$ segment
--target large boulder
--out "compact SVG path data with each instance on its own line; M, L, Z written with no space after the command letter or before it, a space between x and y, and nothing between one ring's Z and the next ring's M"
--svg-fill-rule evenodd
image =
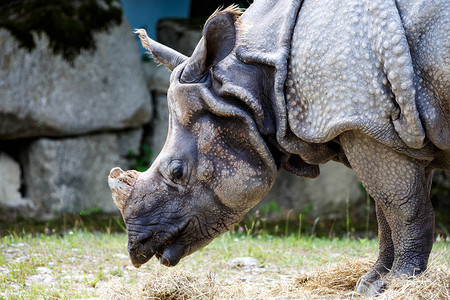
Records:
M154 109L151 121L147 124L144 137L143 142L148 145L152 152L152 160L154 160L159 153L161 151L166 139L168 131L168 123L169 115L167 99L167 91L169 87L169 82L170 72L168 68L158 65L152 61L144 63L144 71L148 88L152 94L152 105Z
M141 133L141 129L124 132L120 134L107 133L60 139L42 138L33 142L23 151L21 160L24 171L24 179L26 187L25 196L31 200L35 207L32 212L25 212L25 214L40 219L48 219L60 216L65 213L77 213L83 211L98 211L106 213L116 213L117 210L113 203L110 190L107 184L107 177L112 167L118 166L127 170L131 166L121 154L125 154L130 151L136 151L139 145Z
M155 108L155 111L151 121L149 124L147 133L143 141L148 144L151 150L153 155L152 162L161 151L164 145L167 136L169 121L168 123L169 116L167 98L166 94L155 93L153 99L153 104Z
M31 52L19 47L18 41L5 29L0 29L0 92L0 139L10 139L26 137L76 135L107 130L114 130L139 126L148 121L151 113L150 96L146 88L138 46L128 23L124 20L121 25L111 27L108 32L94 33L97 50L93 52L85 51L76 57L72 65L58 55L54 55L49 48L49 42L45 34L35 36L36 48Z

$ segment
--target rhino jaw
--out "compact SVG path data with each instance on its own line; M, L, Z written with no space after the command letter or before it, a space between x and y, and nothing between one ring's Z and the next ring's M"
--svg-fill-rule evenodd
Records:
M121 168L117 167L111 170L108 179L108 184L112 192L112 198L115 204L122 213L128 200L129 199L134 188L134 186L139 176L140 172L134 170L124 171Z

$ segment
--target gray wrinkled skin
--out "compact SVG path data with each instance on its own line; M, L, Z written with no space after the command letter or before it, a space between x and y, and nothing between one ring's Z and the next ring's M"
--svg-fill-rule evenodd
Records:
M385 276L413 275L425 271L433 242L434 214L429 198L433 168L450 169L450 40L449 1L438 1L350 1L288 0L280 1L258 0L242 16L233 7L214 14L206 23L203 36L191 57L186 57L148 38L144 30L137 30L143 44L159 62L173 70L168 95L170 118L169 132L164 148L149 170L143 173L113 169L108 179L114 201L121 212L127 227L131 260L137 268L155 255L165 265L172 266L236 224L270 189L279 170L283 168L299 176L314 177L319 175L319 165L330 160L339 161L352 168L376 203L379 238L379 257L372 269L359 280L356 290L362 294L373 295L383 291Z

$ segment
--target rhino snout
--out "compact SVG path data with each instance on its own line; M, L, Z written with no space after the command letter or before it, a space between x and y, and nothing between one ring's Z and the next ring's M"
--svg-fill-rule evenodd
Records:
M122 213L127 201L130 197L135 184L139 176L140 172L134 170L124 171L121 168L117 167L111 170L108 178L108 184L112 192L112 197L115 204Z

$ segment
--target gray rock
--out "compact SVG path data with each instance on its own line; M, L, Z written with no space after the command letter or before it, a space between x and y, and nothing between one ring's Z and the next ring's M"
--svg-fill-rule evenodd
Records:
M19 163L6 154L0 151L0 207L13 207L19 205L21 201L21 196L19 191L20 187L20 179L21 173Z
M201 38L201 31L203 24L198 24L198 26L190 24L190 20L184 19L162 19L158 24L157 33L158 37L157 38L159 42L176 50L190 57L198 42Z
M228 263L229 266L240 268L253 268L260 267L261 265L258 260L252 257L239 257L231 260Z
M154 160L164 146L168 131L168 121L169 115L167 99L167 92L169 85L169 81L170 73L169 69L164 66L158 65L153 61L144 63L144 72L146 77L147 87L152 94L152 105L154 108L153 114L150 121L146 127L147 129L143 138L144 143L148 144L153 154L152 160Z
M8 155L0 151L0 220L6 222L12 222L18 215L29 216L29 212L33 212L35 208L33 202L27 198L23 198L20 192L21 182L21 172L19 163Z
M119 153L120 156L127 156L131 153L136 154L138 154L140 150L139 147L140 146L143 134L143 128L139 128L137 129L125 130L125 131L117 133L118 137Z
M153 92L157 92L162 94L166 94L169 87L169 78L171 73L169 69L165 66L156 64L154 61L151 61L143 63L143 68L146 79L147 87Z
M168 109L167 96L163 94L155 93L154 102L155 111L151 121L148 126L150 130L149 130L144 138L145 143L147 143L152 151L153 155L152 160L153 161L161 151L164 145L167 136L168 130L168 124L169 114Z
M140 126L149 119L151 112L150 98L145 84L138 47L129 25L124 20L120 26L111 27L109 32L94 33L97 49L94 53L86 51L76 58L73 67L59 55L53 55L48 46L48 40L45 35L35 36L37 46L32 52L19 48L17 40L5 29L0 29L0 74L0 139L10 139L35 136L53 136L74 135L105 130L120 129Z
M124 141L123 132L121 137L115 134L105 134L94 135L62 139L55 139L43 138L31 143L22 156L22 163L24 171L24 177L27 188L26 196L32 200L36 208L33 214L37 219L47 219L59 216L65 213L98 210L105 213L114 213L118 211L112 202L110 189L107 184L107 177L112 167L118 166L125 169L129 167L128 163L120 156L120 141ZM128 140L137 143L138 139L129 138ZM135 149L136 145L128 144L131 148ZM136 132L130 132L129 135L136 135Z

